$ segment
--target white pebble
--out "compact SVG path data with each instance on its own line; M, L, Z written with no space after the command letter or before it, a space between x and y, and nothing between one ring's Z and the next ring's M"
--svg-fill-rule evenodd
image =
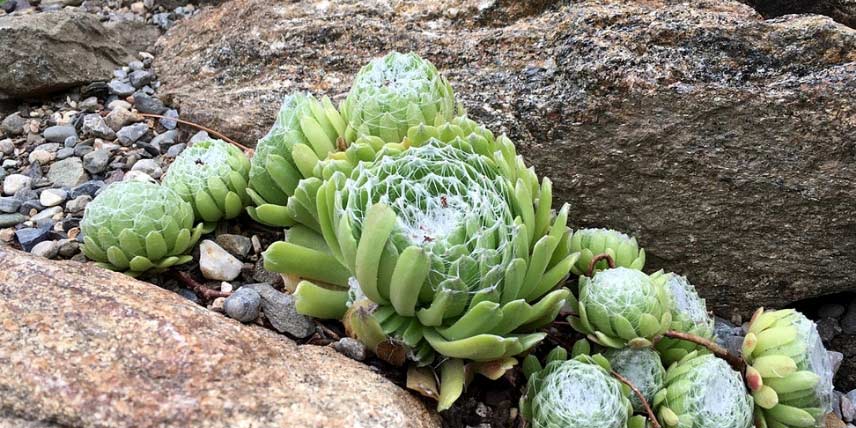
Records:
M240 275L242 267L242 263L214 242L210 240L205 240L200 245L200 259L199 263L200 269L204 277L211 280L232 281Z
M14 195L18 191L24 188L29 187L32 181L30 177L20 174L11 174L4 179L3 186L3 192L7 195Z
M65 201L67 196L67 192L61 189L45 189L41 194L39 200L42 206L47 207L53 207L59 205Z

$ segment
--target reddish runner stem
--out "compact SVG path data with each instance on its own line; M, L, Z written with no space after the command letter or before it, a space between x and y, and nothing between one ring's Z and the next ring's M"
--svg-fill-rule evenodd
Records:
M644 396L638 388L634 384L624 377L615 371L611 369L611 374L617 379L629 387L640 400L644 407L648 415L649 420L652 428L661 428L652 409Z
M187 272L177 271L176 275L181 282L188 286L198 295L202 297L206 300L208 300L219 297L228 297L232 293L213 290L194 280Z
M746 364L744 360L738 356L730 354L725 348L710 340L702 337L687 333L671 330L670 330L663 334L666 337L688 341L704 347L712 352L716 356L724 360L730 364L734 370L738 371L741 375L745 374Z
M175 121L182 124L194 127L201 130L205 131L218 137L242 149L247 152L252 152L252 149L237 142L229 138L223 134L219 132L201 125L188 121L176 118L161 115L145 113L138 113L144 117L157 118L161 118Z
M602 253L597 255L593 257L589 264L587 271L587 276L592 278L596 264L602 260L607 260L609 268L615 268L616 266L614 259L610 255L606 253Z

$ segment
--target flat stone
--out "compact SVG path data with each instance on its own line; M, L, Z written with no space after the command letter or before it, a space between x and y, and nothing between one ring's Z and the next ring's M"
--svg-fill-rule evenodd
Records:
M73 136L77 136L75 128L73 126L63 125L59 125L55 126L52 126L45 129L42 134L44 138L48 141L53 142L62 143L69 137Z
M31 217L31 221L35 223L42 223L47 220L51 220L55 215L63 213L63 208L58 206L52 206L44 209L35 215Z
M47 177L55 186L71 188L81 184L88 180L88 178L83 163L80 158L75 157L71 157L53 163L48 172Z
M144 173L156 179L160 178L163 173L162 169L158 163L158 162L152 159L141 159L136 161L131 169L133 171L139 171Z
M6 197L0 197L0 212L11 213L17 212L20 207L22 202L19 198L12 196Z
M165 154L166 157L173 158L177 157L186 147L186 144L182 143L178 143L180 144L176 144L169 147Z
M125 146L129 146L138 140L144 135L145 135L149 128L147 124L143 123L137 123L135 124L126 126L122 128L116 133L119 143Z
M41 165L48 164L56 155L41 149L37 149L32 151L28 157L28 159L31 164L37 162Z
M116 136L115 132L107 125L102 117L96 113L88 114L84 116L82 129L84 133L91 135L95 137L110 140L114 139Z
M242 267L242 263L214 242L210 240L205 240L199 245L200 254L199 267L204 277L208 279L224 281L232 281L240 275Z
M100 174L106 170L110 159L110 154L107 150L99 149L90 152L84 155L82 163L85 170L92 174Z
M46 207L51 207L62 204L66 200L67 196L67 191L60 189L46 189L40 194L39 200L42 205Z
M99 109L100 105L97 97L92 96L85 99L78 104L78 108L85 112L91 113L95 112Z
M297 312L295 305L294 297L276 290L269 283L246 284L241 288L248 288L257 291L261 298L262 309L266 317L277 331L288 334L297 338L304 338L308 337L314 333L316 328L314 322L309 318Z
M70 157L74 155L74 149L69 147L64 147L56 152L55 158L58 160L62 160Z
M117 99L108 103L107 108L112 111L113 110L119 108L125 109L126 110L130 110L132 107L132 105L126 101L121 99Z
M33 180L28 176L20 174L12 174L7 176L6 176L3 182L3 193L7 195L13 195L20 190L25 188L29 188Z
M244 258L247 256L252 247L252 243L250 238L241 235L229 234L221 234L216 236L215 242L228 252L237 257Z
M0 228L14 226L21 223L25 222L28 218L24 215L19 213L9 213L7 214L0 214Z
M173 109L168 109L163 115L167 118L160 118L159 122L165 129L172 130L176 128L178 122L176 120L179 116L178 112Z
M178 294L127 276L77 262L48 260L2 247L0 251L0 313L4 314L0 337L0 360L6 365L0 372L0 405L4 410L2 417L49 424L38 428L57 428L56 420L69 427L188 427L211 428L248 427L355 427L440 428L440 419L419 399L393 384L369 367L346 358L330 348L307 345L299 346L287 337L255 324L244 325L202 308Z
M104 181L89 181L78 186L72 189L69 196L72 198L77 198L83 195L87 195L94 198L98 191L100 191L105 185Z

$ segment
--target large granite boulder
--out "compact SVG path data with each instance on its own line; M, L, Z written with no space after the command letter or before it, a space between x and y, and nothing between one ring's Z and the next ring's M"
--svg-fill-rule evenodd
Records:
M432 60L449 77L472 116L512 136L539 172L553 178L558 201L570 201L575 226L610 226L637 235L650 253L649 269L663 268L687 274L720 315L749 314L756 306L776 306L853 287L856 282L856 56L856 31L823 16L804 15L765 20L747 5L727 0L626 2L615 0L582 0L569 3L541 1L523 8L520 2L470 1L271 2L264 0L235 0L179 24L158 42L156 66L166 94L181 106L182 115L250 144L266 132L283 95L300 89L340 97L348 90L353 74L368 60L392 50L414 50Z
M244 325L192 303L179 295L119 274L74 262L53 262L0 246L0 392L0 427L117 427L412 427L417 428L440 427L439 421L419 400L366 367L327 348L301 345L260 326Z
M118 32L105 28L96 15L66 10L32 14L14 14L0 19L0 56L3 60L0 69L0 100L37 97L100 80L109 80L114 69L133 59L137 52L122 44L127 39ZM151 38L151 32L141 30L142 39ZM135 47L140 48L140 43L132 43Z

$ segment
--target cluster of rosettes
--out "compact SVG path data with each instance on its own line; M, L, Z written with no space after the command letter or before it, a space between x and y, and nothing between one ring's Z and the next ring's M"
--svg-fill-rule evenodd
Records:
M748 428L754 419L758 427L816 427L830 407L832 371L813 322L793 310L756 313L742 348L746 379L706 348L714 336L713 319L688 278L663 271L643 273L646 256L635 238L610 229L568 229L568 204L554 211L551 181L537 176L506 136L498 136L463 114L450 85L431 63L413 54L393 53L371 62L358 73L345 100L336 108L329 99L300 93L285 98L272 130L259 142L253 159L221 140L202 141L185 150L170 167L161 186L142 182L113 183L88 206L82 222L85 255L110 268L134 275L187 262L194 243L220 220L236 218L244 209L252 219L269 226L287 227L284 238L264 252L265 269L283 274L301 315L342 320L348 333L387 362L437 368L439 373L438 409L451 407L475 372L496 380L528 352L522 370L530 378L520 403L521 415L535 427L577 427L638 428L657 423L668 428ZM565 307L569 324L586 338L575 343L570 361L561 347L548 354L545 368L531 352L546 336L544 329ZM577 278L573 293L564 285L573 273Z

